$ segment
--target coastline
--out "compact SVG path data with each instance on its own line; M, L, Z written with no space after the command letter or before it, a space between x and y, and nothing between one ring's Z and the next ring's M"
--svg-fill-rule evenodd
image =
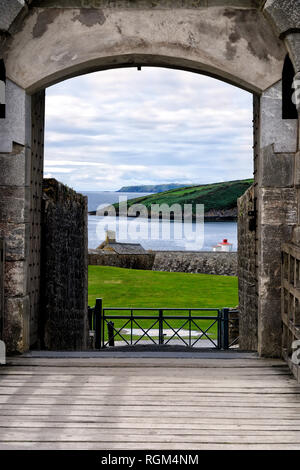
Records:
M206 216L204 214L204 222L237 222L239 217L231 215L226 216L222 215ZM150 214L147 218L143 217L141 217L141 218L149 220L157 220L156 216L152 218ZM97 211L90 211L89 210L88 215L93 216L97 216ZM128 216L127 214L127 218L130 219L138 218L140 216ZM196 216L192 215L192 222L193 222L197 221ZM167 217L167 219L163 219L162 217L157 218L160 220L169 220ZM170 220L174 220L174 216L173 218L171 213L170 216ZM115 217L119 218L120 216L117 212ZM182 217L182 221L184 222L184 220ZM98 216L101 217L103 216Z

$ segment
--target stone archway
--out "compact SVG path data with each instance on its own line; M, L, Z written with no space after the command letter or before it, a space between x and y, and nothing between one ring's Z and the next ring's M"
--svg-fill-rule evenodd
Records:
M93 71L126 66L159 66L183 69L214 76L254 93L254 149L256 216L256 260L255 275L258 300L258 349L261 355L276 356L280 354L281 341L280 292L281 243L290 241L298 225L298 197L297 168L299 156L297 138L298 129L297 120L282 120L281 82L283 63L288 51L298 77L300 73L298 1L261 0L208 0L171 2L163 0L154 3L146 0L139 2L96 0L58 0L30 1L24 8L18 0L12 0L4 11L0 53L6 65L6 98L7 118L1 122L0 135L1 187L0 228L7 244L6 257L10 273L6 280L6 301L5 314L7 318L6 339L14 350L24 351L38 340L38 334L40 231L39 223L43 153L43 140L44 90L47 86L70 77Z

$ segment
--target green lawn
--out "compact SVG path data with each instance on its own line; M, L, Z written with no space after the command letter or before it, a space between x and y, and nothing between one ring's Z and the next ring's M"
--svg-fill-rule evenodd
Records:
M97 297L103 299L103 307L177 308L211 308L234 307L238 304L238 281L236 277L198 274L159 272L99 266L89 266L89 283L88 298L90 306L94 306ZM204 329L210 324L209 320L201 320L199 326ZM179 327L183 324L182 320L172 321L172 327ZM115 327L122 327L122 320L115 320ZM151 320L144 320L142 326L151 326ZM212 337L216 337L216 325L210 331ZM169 314L178 316L181 312L173 312ZM111 314L120 314L118 311ZM124 312L125 316L130 312ZM211 316L216 314L212 311ZM156 311L153 315L157 315Z
M100 266L89 266L89 283L88 298L90 306L94 306L97 297L102 298L104 307L171 307L179 308L192 307L196 308L233 307L238 304L238 281L236 277L198 274L148 271Z

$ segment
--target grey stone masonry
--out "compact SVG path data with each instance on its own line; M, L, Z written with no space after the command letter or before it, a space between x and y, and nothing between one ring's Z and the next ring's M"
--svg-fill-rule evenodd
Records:
M267 0L264 9L264 14L273 22L274 28L277 32L278 36L283 39L295 68L296 73L300 71L300 0Z
M293 63L296 79L300 78L300 0L184 0L134 1L120 0L113 2L102 0L48 0L44 1L0 0L0 57L4 60L6 72L6 118L0 120L0 237L5 239L6 249L5 272L4 338L9 352L22 352L40 340L48 347L81 349L85 345L87 277L87 245L84 199L57 183L50 199L45 200L47 210L44 215L48 228L43 232L44 280L40 283L41 228L40 223L41 199L41 181L43 173L43 129L44 89L53 84L71 77L111 68L153 66L173 68L207 74L240 87L254 94L254 194L256 214L255 257L257 304L258 352L264 356L279 356L281 352L280 287L281 245L293 239L299 241L300 186L299 153L300 148L299 119L282 119L281 79L284 61L288 52ZM240 245L245 255L241 263L242 279L250 281L244 287L244 306L252 295L250 278L253 273L252 234L244 234L251 246ZM192 258L186 269L198 269ZM176 258L167 265L176 270ZM254 319L248 325L249 330L256 327ZM40 303L40 284L44 298Z
M298 125L297 120L282 119L282 95L281 82L278 82L262 94L260 101L259 158L256 178L257 212L257 263L258 322L258 350L261 355L277 357L281 355L281 288L281 243L290 242L294 229L298 223L298 213L299 209L298 194L295 184L297 177L297 162L296 158Z
M31 99L25 91L9 80L6 83L7 113L6 119L0 121L0 198L1 202L0 215L0 237L5 238L6 252L5 260L4 319L4 327L3 336L9 353L26 351L30 345L30 287L28 272L28 257L30 249L29 242L31 179Z
M31 97L20 87L8 79L6 81L6 119L0 121L0 153L10 153L15 152L14 148L14 144L31 147Z
M111 266L131 269L135 269L152 270L153 265L155 256L154 253L136 254L123 254L111 253L104 250L97 249L93 250L88 250L88 265L107 266Z
M285 39L285 43L291 59L293 63L295 71L299 73L300 69L300 52L299 54L300 48L300 31L297 33L295 32L291 34L288 34Z
M300 28L300 5L299 0L267 0L264 9L265 14L270 17L273 22L279 35L281 35L291 30L295 29Z
M255 203L254 188L252 185L238 200L238 244L239 248L238 255L238 269L239 291L239 347L244 350L257 350L257 338L258 316L257 311L258 307L256 269L256 245L255 241L256 235L255 225L251 228L251 223L255 222L250 212L255 210Z
M164 251L150 251L144 254L123 254L109 253L98 249L96 250L89 250L89 254L88 259L89 265L94 265L111 266L127 268L171 272L194 273L211 274L233 276L237 275L237 252L196 252Z
M218 275L237 276L237 252L171 252L165 251L163 252L155 252L155 258L153 268L156 271L179 272L193 273L212 274Z
M275 153L274 148L274 144L272 144L262 149L262 157L260 160L259 182L260 186L269 188L294 187L294 177L295 155L294 153Z
M8 31L13 22L17 16L21 11L23 8L25 4L25 0L1 0L0 3L0 31Z
M260 100L260 119L262 132L260 132L260 148L263 149L273 144L274 152L290 153L296 151L297 141L297 121L290 119L282 120L282 82L280 81L263 93Z
M41 293L41 329L42 345L45 349L54 350L80 350L86 348L87 332L87 203L86 198L53 179L43 181L42 237Z

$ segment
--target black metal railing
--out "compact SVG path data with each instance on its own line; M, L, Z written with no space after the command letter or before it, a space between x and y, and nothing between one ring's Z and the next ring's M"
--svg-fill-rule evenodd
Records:
M228 349L237 343L238 338L233 340L229 337L230 317L230 309L226 308L221 309L215 308L119 308L112 307L103 309L102 299L97 299L95 307L88 309L90 334L95 349L102 349L108 346L123 345L134 346L144 341L150 344L161 345L167 345L176 339L176 344L182 344L188 347L201 347L201 340L206 339L205 348ZM164 331L169 331L168 335Z

